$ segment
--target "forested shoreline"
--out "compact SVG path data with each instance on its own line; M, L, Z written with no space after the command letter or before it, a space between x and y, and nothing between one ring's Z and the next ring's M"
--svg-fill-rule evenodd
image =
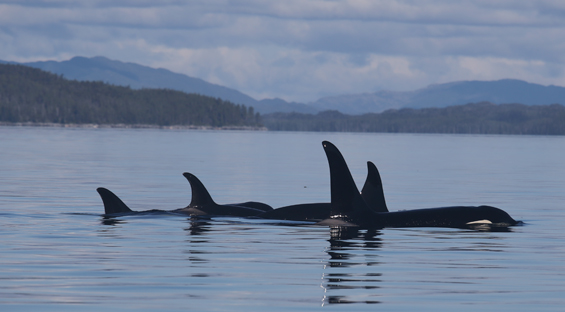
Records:
M235 104L211 97L164 89L148 89L134 90L128 87L110 85L102 82L87 82L63 79L63 77L37 69L20 65L0 64L0 122L13 124L22 123L85 124L93 124L134 125L138 124L164 126L261 127L260 115L254 112L253 108Z
M148 89L134 90L128 87L110 85L102 82L82 82L71 80L37 69L20 65L0 64L0 125L86 127L168 128L191 129L262 129L276 131L372 132L405 133L513 134L540 135L565 135L565 106L558 104L547 105L495 104L484 102L438 108L388 110L382 113L371 113L360 115L348 115L335 111L327 111L316 114L286 113L275 113L263 115L254 112L254 108L235 104L215 98L165 89Z
M294 113L275 113L262 116L263 123L269 130L278 131L320 131L410 133L448 133L471 134L514 134L537 135L565 135L565 106L559 104L530 106L521 104L502 104L498 105L487 102L482 102L439 108L409 109L389 110L382 113L372 113L360 115L346 115L336 111L329 111L321 112L315 115Z

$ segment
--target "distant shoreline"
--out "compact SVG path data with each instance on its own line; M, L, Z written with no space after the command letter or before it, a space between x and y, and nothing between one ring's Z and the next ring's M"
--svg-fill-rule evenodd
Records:
M30 122L0 122L0 126L25 127L44 127L67 128L85 128L94 129L115 128L138 129L157 129L180 130L234 130L257 131L269 131L266 127L235 126L227 126L219 127L205 126L183 125L175 125L165 126L145 124L70 124L52 123Z

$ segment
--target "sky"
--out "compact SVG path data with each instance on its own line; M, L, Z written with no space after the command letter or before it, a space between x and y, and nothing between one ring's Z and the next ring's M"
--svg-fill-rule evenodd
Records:
M111 59L166 69L239 90L259 100L278 97L288 101L310 102L325 96L374 92L381 90L404 91L415 90L433 84L464 80L494 80L510 78L546 85L565 86L565 0L514 1L498 0L425 0L411 1L389 0L243 0L239 1L219 0L186 1L168 0L94 0L82 1L60 0L0 0L0 60L22 62L53 60L64 61L76 56L104 56Z

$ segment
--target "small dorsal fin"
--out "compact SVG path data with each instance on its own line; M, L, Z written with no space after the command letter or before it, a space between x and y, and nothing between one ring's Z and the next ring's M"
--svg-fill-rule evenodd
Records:
M376 212L388 212L388 210L385 199L384 194L381 177L377 168L372 162L368 161L367 164L368 170L368 174L365 183L361 192L363 198L367 204L369 208Z
M124 213L133 212L123 201L112 192L105 188L101 187L97 189L97 193L98 192L104 204L105 214L111 214Z
M372 218L367 218L373 212L368 208L357 187L346 163L342 155L335 145L325 140L322 144L327 157L330 169L331 199L331 218L338 218L348 222L352 222L358 224L365 224L368 222L372 222Z
M191 186L192 192L192 198L190 203L188 207L200 208L204 207L208 207L217 205L213 200L211 196L201 181L197 177L190 173L186 172L182 174L189 182Z

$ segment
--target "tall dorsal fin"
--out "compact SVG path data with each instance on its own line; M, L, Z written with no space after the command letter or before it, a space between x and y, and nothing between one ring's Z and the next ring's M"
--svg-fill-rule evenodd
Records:
M349 170L348 166L339 150L331 143L327 141L322 142L328 161L330 169L331 199L331 218L339 218L345 221L363 225L369 222L372 222L372 218L367 217L373 212L367 206L358 189Z
M97 189L97 193L98 192L104 204L105 214L110 214L125 213L132 212L132 210L118 197L112 192L105 188L101 187Z
M191 186L192 194L192 198L190 203L188 207L200 208L213 206L214 205L218 205L214 201L209 193L201 181L197 177L190 173L186 172L182 174L189 182Z
M385 199L384 194L381 177L377 168L372 162L368 161L367 164L368 169L368 173L367 178L363 187L361 194L363 198L367 204L369 208L376 212L388 212L388 210Z

